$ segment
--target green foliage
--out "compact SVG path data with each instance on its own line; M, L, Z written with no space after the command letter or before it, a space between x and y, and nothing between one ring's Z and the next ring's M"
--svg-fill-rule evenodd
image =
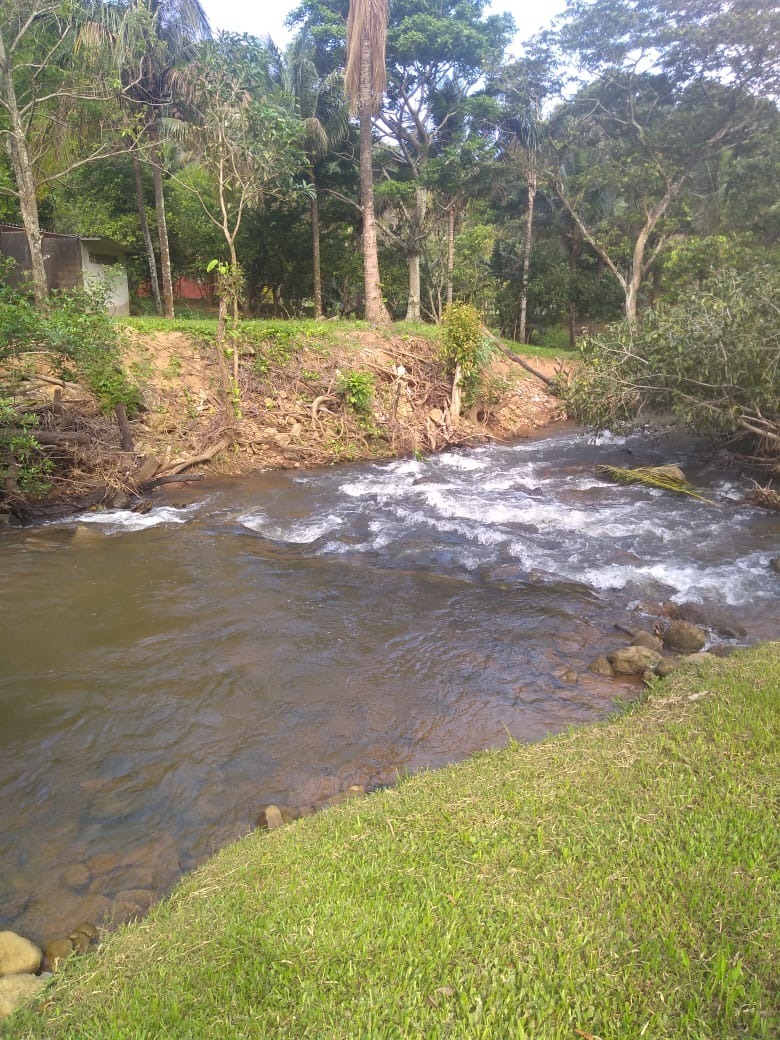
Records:
M13 479L20 492L40 497L50 488L48 478L53 469L53 463L43 453L40 445L33 434L38 421L34 414L26 413L20 416L15 412L11 398L0 397L0 484L4 483L9 475L9 467L14 466Z
M480 315L474 307L465 303L455 302L445 312L442 324L442 356L447 376L453 378L459 365L461 376L461 383L464 402L470 404L477 398L481 383L483 371L493 352L489 342L483 334Z
M337 392L349 409L357 415L364 416L370 414L375 387L373 375L368 372L351 370L339 375L336 386Z
M780 403L777 390L780 365L780 278L776 267L757 266L742 273L729 268L716 271L699 289L691 290L683 300L646 313L640 329L624 323L611 327L606 334L583 342L584 365L574 376L566 391L567 403L576 417L598 429L628 426L651 413L668 413L699 434L749 434L757 439L759 455L767 460L777 458L780 429Z
M64 376L84 382L96 396L102 409L108 413L121 403L130 413L138 406L138 388L127 376L119 359L120 332L105 308L110 286L100 281L81 289L51 292L48 312L42 313L35 309L25 289L16 289L6 284L0 288L0 341L4 344L0 356L32 350L49 350Z

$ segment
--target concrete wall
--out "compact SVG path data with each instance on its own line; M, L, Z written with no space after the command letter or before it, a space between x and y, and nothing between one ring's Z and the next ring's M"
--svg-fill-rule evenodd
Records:
M109 306L112 314L122 316L130 315L129 290L127 275L125 251L118 244L106 239L82 240L75 236L44 234L43 239L44 264L49 289L64 289L81 288L85 283L85 279L99 279L108 281L111 287ZM21 284L30 268L30 253L24 230L0 225L0 253L12 257L18 264L11 281L16 285Z
M81 250L81 266L85 282L98 278L107 281L111 288L109 303L111 313L115 316L127 316L130 312L130 298L124 251L118 250L110 243L104 241L92 242L82 240L80 244Z

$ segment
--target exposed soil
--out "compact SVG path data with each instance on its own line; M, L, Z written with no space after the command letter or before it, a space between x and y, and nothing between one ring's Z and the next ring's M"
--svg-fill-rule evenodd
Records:
M56 438L65 432L82 436L82 441L61 441L48 447L56 466L53 489L43 501L31 503L36 513L102 504L139 505L158 484L210 475L236 475L263 468L292 468L437 451L450 446L520 438L565 417L561 402L549 393L545 385L512 362L497 356L486 377L487 393L456 422L450 412L451 385L445 378L434 338L360 329L348 332L323 325L321 334L240 342L239 401L228 401L222 389L228 356L221 372L215 343L177 330L143 334L130 329L125 364L141 388L142 408L129 422L135 450L122 452L116 417L101 416L84 388L45 377L28 381L26 391L39 416L39 428ZM344 376L355 373L372 376L374 390L368 410L361 414L350 407L343 392ZM558 363L532 356L527 362L548 379L559 369Z

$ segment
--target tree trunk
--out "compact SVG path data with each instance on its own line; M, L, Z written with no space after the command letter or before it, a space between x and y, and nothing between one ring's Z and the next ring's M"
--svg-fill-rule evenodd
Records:
M520 310L520 316L518 334L519 342L527 343L527 310L529 277L532 246L532 237L535 201L538 181L536 170L532 168L529 172L528 181L528 208L526 220L526 228L521 285Z
M0 89L10 125L10 134L5 138L15 180L23 224L30 254L32 282L36 307L40 310L47 309L48 289L43 254L35 180L24 128L18 108L16 93L12 72L6 53L4 39L0 30Z
M410 321L420 321L421 313L421 299L420 258L419 252L408 253L407 259L408 269L408 299L405 320Z
M146 213L146 209L140 160L134 147L131 152L131 157L134 173L138 214L140 226L147 256L150 278L150 286L157 313L161 315L163 311L155 255Z
M121 447L122 451L130 452L134 450L134 441L125 406L124 404L120 403L115 406L115 412L120 432Z
M174 304L169 242L165 206L162 170L162 150L159 139L159 129L155 118L150 127L150 135L152 142L152 168L159 241L162 278L162 286L165 315L169 318L174 318Z
M311 213L312 245L314 320L320 320L324 317L322 294L321 259L320 254L320 231L318 198L316 181L312 175L312 182L313 194L310 205Z
M408 268L408 282L409 292L407 305L406 320L411 321L420 321L421 294L420 271L420 244L423 239L423 230L427 209L427 190L418 182L415 186L415 205L410 248L407 254Z
M360 197L363 221L363 261L364 273L365 317L368 322L375 324L386 324L389 319L382 297L378 255L376 223L374 201L372 157L371 78L371 46L368 34L364 31L361 38L360 94L359 103Z
M453 301L454 264L455 252L455 207L452 203L448 208L447 221L447 277L446 300L447 307L451 306Z
M457 363L454 372L451 393L450 412L453 428L457 425L460 418L462 407L462 369L460 363Z

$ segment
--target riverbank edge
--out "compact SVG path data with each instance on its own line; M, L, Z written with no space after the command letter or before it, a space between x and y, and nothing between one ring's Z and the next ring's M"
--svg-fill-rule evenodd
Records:
M535 745L517 745L473 756L458 765L404 779L396 786L269 832L252 832L184 879L144 920L107 934L97 953L70 962L37 1006L19 1012L0 1026L0 1035L11 1038L76 1037L464 1037L771 1037L780 1027L775 991L780 945L776 807L780 726L780 642L756 646L724 660L697 663L653 686L647 700L606 723L591 725Z
M60 458L47 490L39 500L26 496L0 503L0 521L38 522L66 517L87 509L120 508L147 510L161 487L171 491L198 480L239 476L266 469L315 468L346 462L384 460L529 437L565 418L565 406L545 383L566 364L551 350L529 348L520 361L539 370L538 379L496 350L485 370L482 393L458 419L450 414L451 387L441 358L441 327L397 325L383 332L358 323L250 321L239 324L235 342L241 358L240 393L226 415L213 322L125 320L120 338L123 367L138 389L139 405L121 432L113 415L103 415L86 387L62 381L55 370L43 372L27 402Z

